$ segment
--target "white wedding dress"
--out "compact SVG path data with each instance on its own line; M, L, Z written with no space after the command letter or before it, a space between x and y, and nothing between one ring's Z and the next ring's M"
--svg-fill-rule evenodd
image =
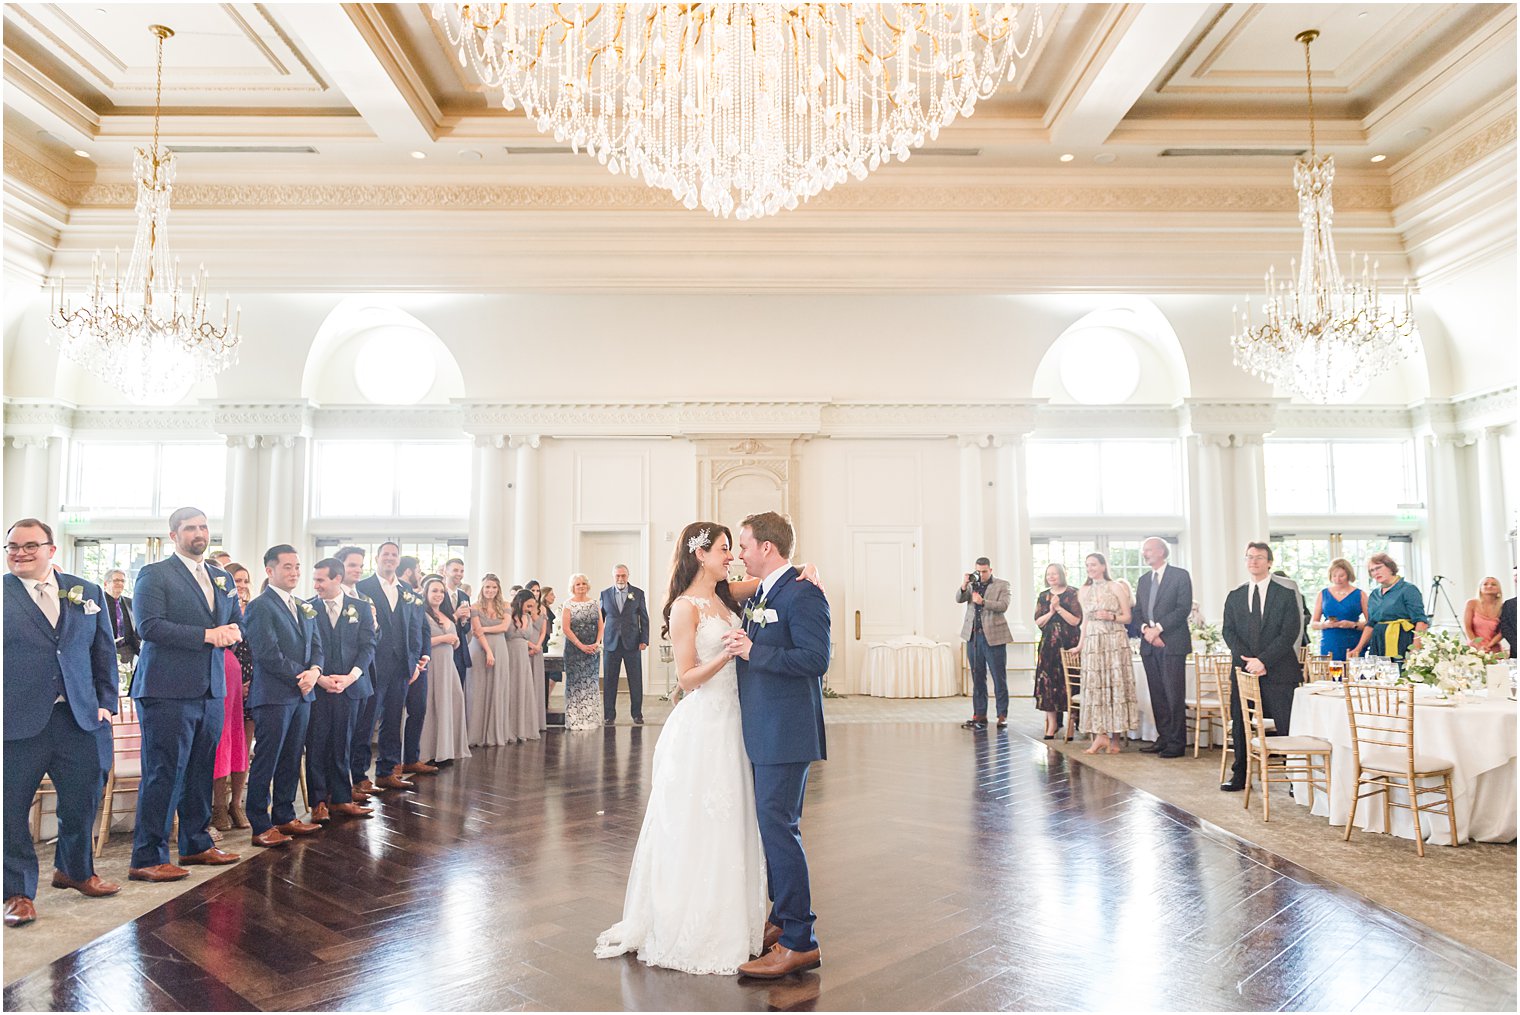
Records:
M651 790L628 881L622 920L599 936L595 954L603 959L634 951L642 962L691 973L731 973L761 950L763 927L769 909L765 866L757 824L752 773L742 737L736 663L732 659L715 676L677 702L664 725L654 753ZM737 619L718 601L684 597L702 612L695 635L698 659L705 662L723 654L723 635L737 626Z

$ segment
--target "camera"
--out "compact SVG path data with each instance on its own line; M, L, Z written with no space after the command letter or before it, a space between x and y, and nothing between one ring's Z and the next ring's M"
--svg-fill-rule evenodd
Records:
M974 570L967 573L968 587L968 591L973 592L979 595L985 595L987 587L987 583L982 580L978 571Z

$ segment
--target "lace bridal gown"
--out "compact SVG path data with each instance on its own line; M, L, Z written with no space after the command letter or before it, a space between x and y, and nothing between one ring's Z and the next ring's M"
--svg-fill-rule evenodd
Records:
M642 962L691 973L731 973L761 950L763 925L768 911L766 872L758 830L751 769L742 739L736 663L732 659L720 672L676 703L664 725L654 753L651 790L628 881L622 920L597 938L596 956L603 959L634 951ZM697 655L704 662L723 654L722 636L738 624L719 601L683 597L697 606L701 614L696 633Z

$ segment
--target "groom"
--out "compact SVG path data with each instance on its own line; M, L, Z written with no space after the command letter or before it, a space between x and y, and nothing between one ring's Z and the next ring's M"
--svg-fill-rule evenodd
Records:
M771 979L820 966L820 949L814 933L807 865L800 834L800 822L810 762L826 758L822 700L822 678L830 663L830 611L825 595L813 583L793 581L797 573L789 559L795 539L791 524L779 514L768 512L746 517L740 529L739 550L749 575L762 580L758 592L745 605L743 628L730 634L731 652L738 657L738 681L745 746L753 766L759 828L766 859L772 908L765 927L763 955L739 967L742 976Z

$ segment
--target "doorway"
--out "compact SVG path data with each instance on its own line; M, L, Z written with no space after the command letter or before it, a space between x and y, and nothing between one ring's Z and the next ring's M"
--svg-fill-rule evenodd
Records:
M845 686L860 691L860 674L870 643L922 633L920 533L916 527L890 528L857 528L852 531L852 581L847 591L844 657L847 675Z

